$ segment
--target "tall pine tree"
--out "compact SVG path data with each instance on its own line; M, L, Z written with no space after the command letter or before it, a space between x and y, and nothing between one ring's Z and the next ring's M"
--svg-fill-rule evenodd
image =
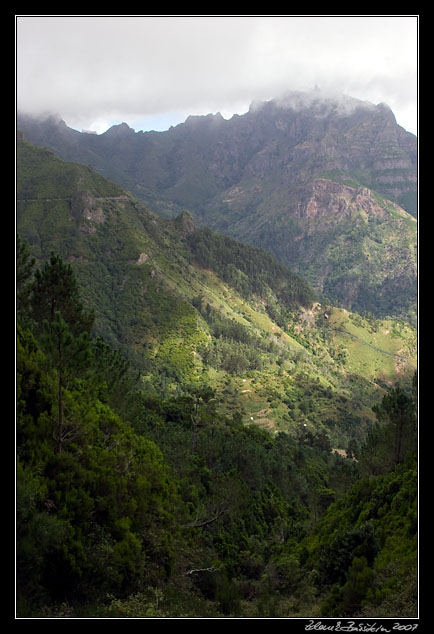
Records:
M49 261L45 263L42 269L36 271L33 287L32 307L34 318L40 332L44 320L54 321L56 311L60 314L72 332L76 336L85 331L90 333L94 322L94 314L85 310L81 300L77 282L70 264L65 264L58 255L52 252Z

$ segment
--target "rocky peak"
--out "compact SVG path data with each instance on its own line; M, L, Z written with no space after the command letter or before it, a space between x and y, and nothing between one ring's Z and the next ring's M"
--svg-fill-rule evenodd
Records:
M203 125L218 124L224 122L225 120L219 111L216 114L210 113L206 115L189 115L186 120L184 125L189 126L196 126L201 124Z
M131 133L135 134L135 132L127 123L123 122L119 124L114 125L107 130L102 136L112 136L110 137L119 136L123 136L126 134L131 134Z
M196 231L196 226L192 215L188 210L184 210L174 221L177 232L183 237L187 237Z

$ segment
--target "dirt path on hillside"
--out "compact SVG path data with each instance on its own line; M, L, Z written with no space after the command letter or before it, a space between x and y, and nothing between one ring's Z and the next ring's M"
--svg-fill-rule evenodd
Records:
M337 329L333 329L329 328L328 331L346 335L351 337L372 349L388 356L399 359L408 363L411 365L414 365L409 359L400 355L383 350L370 344L359 337L353 334L343 330Z

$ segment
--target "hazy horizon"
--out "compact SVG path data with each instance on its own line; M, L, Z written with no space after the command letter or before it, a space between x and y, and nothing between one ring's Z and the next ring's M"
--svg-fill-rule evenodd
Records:
M309 91L316 86L326 93L340 93L375 104L385 103L392 109L399 125L417 135L417 42L418 16L25 16L16 16L17 74L17 109L30 114L56 113L73 129L101 132L123 121L136 130L165 130L184 121L189 116L220 112L225 119L247 112L252 102L273 100L288 90Z

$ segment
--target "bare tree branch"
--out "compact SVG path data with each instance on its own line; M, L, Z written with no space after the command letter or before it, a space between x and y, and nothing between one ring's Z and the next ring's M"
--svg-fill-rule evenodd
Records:
M196 528L205 526L215 521L222 515L225 513L225 509L218 511L217 513L214 517L205 520L199 521L197 519L193 522L189 523L190 524L181 525L181 528Z
M197 569L192 569L184 573L185 575L189 575L200 572L205 572L205 571L209 572L213 572L217 570L218 570L218 568L214 566L210 566L212 567Z

